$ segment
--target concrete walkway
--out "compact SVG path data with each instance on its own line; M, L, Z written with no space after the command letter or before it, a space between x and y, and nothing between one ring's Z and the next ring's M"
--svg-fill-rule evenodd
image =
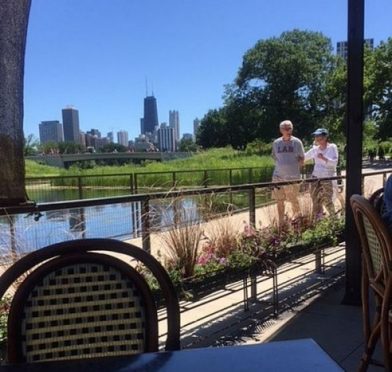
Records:
M337 362L347 371L357 371L364 347L362 328L362 312L361 307L344 305L341 303L344 295L344 285L341 283L327 291L315 301L300 311L296 313L294 317L274 332L264 339L265 342L303 338L312 338ZM382 361L382 355L380 346L379 344L373 357L378 361ZM370 365L368 371L382 371L385 369L374 365Z

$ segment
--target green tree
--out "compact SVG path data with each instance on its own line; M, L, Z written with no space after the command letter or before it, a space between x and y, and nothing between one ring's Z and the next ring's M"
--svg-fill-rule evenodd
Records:
M84 150L82 145L77 143L71 142L59 142L58 145L59 153L62 154L71 154L82 153Z
M23 101L24 63L27 29L31 0L0 0L0 159L4 160L0 169L0 206L17 205L26 201L25 183L24 178L25 174L23 150L24 139L23 130Z
M58 154L59 152L59 144L55 142L49 141L50 142L41 143L39 146L39 151L44 154Z
M243 98L253 110L249 111L253 117L248 121L259 127L254 131L261 139L270 140L276 135L279 122L285 119L290 119L294 122L297 135L301 137L311 132L322 118L326 109L325 98L325 82L333 66L333 61L331 41L320 33L307 31L294 30L282 33L280 37L258 41L254 47L245 53L242 64L235 82L239 91L234 94ZM228 101L233 100L233 94L231 94Z
M365 81L367 84L367 88L365 92L365 104L372 109L370 111L372 116L376 121L378 125L378 134L379 138L384 140L392 136L392 38L388 38L387 42L382 42L374 51L370 56Z
M202 119L200 125L198 129L196 143L204 148L219 147L225 147L229 142L229 138L227 128L227 123L224 109L217 110L210 110Z
M108 143L98 150L103 153L124 152L128 152L128 148L127 147L117 143Z
M35 155L38 153L39 141L35 138L33 134L30 134L25 138L24 143L24 156L30 156Z
M197 145L192 139L188 138L182 138L179 142L179 151L182 152L195 152L198 150L198 146Z

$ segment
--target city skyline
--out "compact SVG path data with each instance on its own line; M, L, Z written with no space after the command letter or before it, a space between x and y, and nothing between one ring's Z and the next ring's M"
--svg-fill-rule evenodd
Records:
M299 0L295 1L279 0L268 4L255 0L238 1L234 0L202 0L198 2L171 0L166 2L117 0L115 7L110 0L56 0L37 0L32 3L26 50L25 77L25 100L24 130L26 135L31 133L38 137L38 123L44 120L58 120L58 108L71 104L80 110L81 129L98 128L104 133L126 129L132 139L140 132L140 119L143 115L142 101L147 79L155 94L159 101L159 113L165 113L159 123L167 121L166 113L174 108L181 113L181 133L191 133L194 119L203 117L210 109L221 108L225 85L232 83L241 64L244 53L255 45L258 40L278 36L283 32L297 28L321 32L330 39L335 50L337 42L347 40L347 2L339 0ZM392 3L388 0L366 0L365 38L374 38L375 46L390 36L387 15L392 12Z
M90 127L90 130L82 129L79 122L79 110L73 106L67 106L61 110L63 122L54 119L50 120L42 120L38 125L39 131L38 140L43 144L47 142L71 142L84 144L90 146L87 140L83 141L80 136L87 136L101 138L101 133L100 129ZM144 117L140 119L142 124L139 132L133 139L129 138L129 131L125 129L121 129L117 131L117 143L123 144L123 133L127 133L126 136L132 141L147 133L154 134L162 126L166 126L166 122L158 123L157 101L154 96L147 96L144 100L144 112L152 118L151 125L152 131L144 130ZM169 110L168 116L169 122L169 127L173 128L173 137L175 141L181 140L180 131L179 110ZM115 142L114 139L113 131L109 131L107 135L102 137L108 139L109 142Z

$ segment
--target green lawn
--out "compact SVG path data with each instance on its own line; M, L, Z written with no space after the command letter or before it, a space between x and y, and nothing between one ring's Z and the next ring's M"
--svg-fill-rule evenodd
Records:
M213 149L195 154L194 156L188 158L173 160L165 162L153 162L140 165L131 164L120 166L98 166L88 169L83 169L75 167L68 169L62 169L38 164L32 161L26 160L26 177L32 177L58 175L98 175L123 173L123 174L147 172L184 171L206 169L240 168L261 167L269 167L273 165L272 158L267 156L248 155L243 152L236 151L229 148Z

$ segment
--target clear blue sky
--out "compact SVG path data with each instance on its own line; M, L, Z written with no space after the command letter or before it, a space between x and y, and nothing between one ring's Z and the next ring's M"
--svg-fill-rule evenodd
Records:
M158 103L158 122L168 122L169 110L174 109L179 111L181 133L192 132L193 118L202 118L207 111L221 106L224 85L232 82L241 64L243 54L259 40L279 35L283 32L297 28L321 32L331 39L335 48L336 41L347 40L347 0L95 0L32 0L26 52L25 79L25 110L24 127L25 135L32 133L38 137L38 124L44 120L61 120L61 109L68 105L74 105L79 111L81 130L86 131L97 127L105 136L108 131L128 130L131 140L139 134L147 79L149 94L153 90ZM375 38L375 45L391 36L390 16L392 12L392 0L366 0L366 15L365 38Z

